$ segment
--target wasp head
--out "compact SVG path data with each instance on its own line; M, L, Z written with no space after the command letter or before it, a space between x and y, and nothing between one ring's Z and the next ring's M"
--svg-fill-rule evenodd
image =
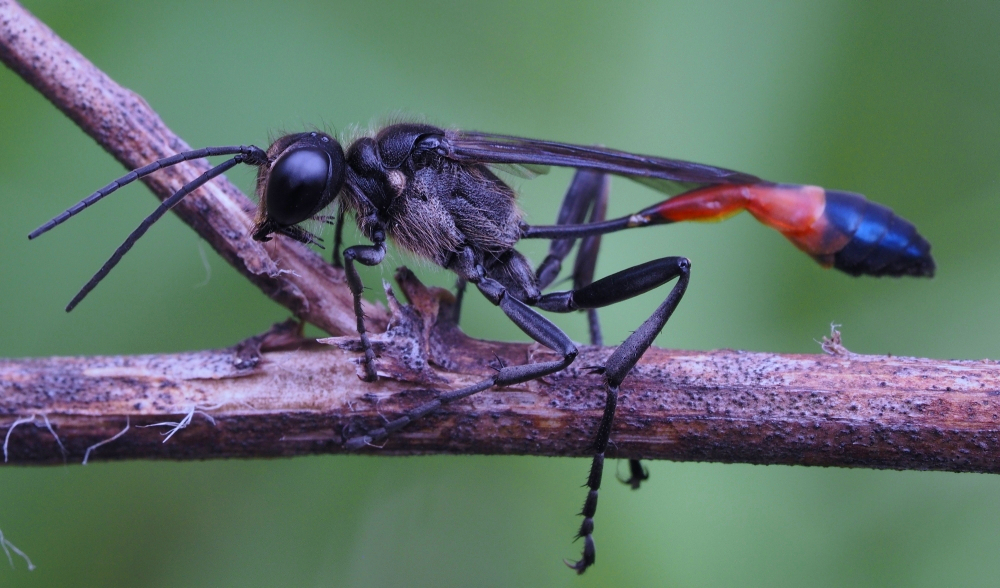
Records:
M295 225L311 218L330 204L343 187L345 174L345 157L341 145L329 135L317 132L308 132L283 136L272 144L267 151L269 163L261 166L258 171L257 188L259 203L257 219L252 236L256 241L268 241L272 233L280 233L304 242L312 242L313 238L309 233Z

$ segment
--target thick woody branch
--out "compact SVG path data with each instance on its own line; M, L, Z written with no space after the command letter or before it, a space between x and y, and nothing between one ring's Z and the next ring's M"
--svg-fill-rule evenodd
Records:
M552 353L536 345L484 342L466 338L447 319L447 303L437 315L437 301L450 301L446 293L423 290L404 273L401 284L415 305L401 308L390 298L395 317L388 332L378 337L380 382L376 387L357 378L357 341L335 337L327 347L300 340L285 327L233 349L158 356L55 358L0 361L0 407L8 425L21 423L8 434L7 450L12 463L59 463L63 459L55 433L73 461L83 458L86 449L132 425L124 435L96 449L91 459L126 458L197 459L238 456L278 456L341 452L343 439L380 424L431 399L436 391L465 386L490 374L497 359L511 364L544 359ZM729 351L697 352L650 349L623 384L614 431L612 456L634 458L960 471L1000 472L1000 371L994 361L949 361L854 354L830 345L831 355L783 355ZM570 369L541 380L502 390L489 390L452 405L394 435L384 446L368 450L377 454L458 453L584 456L604 405L602 379L585 366L603 364L611 349L586 347ZM181 422L191 414L190 424L164 443L163 435L175 427L139 428L164 421Z
M274 456L341 451L342 440L428 401L434 394L483 379L501 361L512 364L544 359L550 352L537 346L483 342L465 337L451 322L451 299L443 291L429 291L404 272L399 281L413 306L401 307L390 297L394 317L388 331L376 337L381 381L369 385L356 378L357 342L350 338L333 338L325 346L301 339L287 325L228 350L154 356L0 360L0 427L6 426L4 453L11 463L55 463L70 459L136 458L198 459L231 456ZM950 361L854 355L833 344L828 355L779 355L728 351L690 352L650 349L624 383L612 439L617 457L960 471L1000 472L1000 373L995 362ZM605 402L601 378L587 366L601 365L611 350L586 347L570 369L535 382L502 390L489 390L449 406L393 436L377 454L480 453L584 456ZM189 147L168 129L142 98L119 86L15 2L0 0L0 59L42 93L129 170ZM305 247L280 236L266 248L248 238L254 205L227 181L217 179L175 207L179 215L246 277L300 318L339 336L354 332L354 315L343 275ZM151 176L146 183L162 200L208 168L204 161L179 165ZM381 329L389 318L383 308L367 307L369 324Z
M129 170L191 148L170 130L142 97L116 83L15 1L0 0L0 60L35 88ZM332 334L354 333L355 323L351 296L341 270L332 267L304 245L281 236L265 245L248 238L254 217L255 205L224 177L213 181L181 201L173 210L226 260L271 298L290 309L296 317L314 324ZM205 160L180 164L160 171L143 180L161 201L210 168ZM372 327L384 327L386 317L384 309L369 304L366 311Z

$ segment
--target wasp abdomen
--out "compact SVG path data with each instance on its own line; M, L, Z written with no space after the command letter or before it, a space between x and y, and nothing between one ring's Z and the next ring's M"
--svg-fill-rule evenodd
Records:
M631 218L632 226L687 221L716 221L746 210L762 223L779 231L796 246L825 266L832 266L851 275L896 276L932 276L935 269L928 242L918 234L914 226L885 207L867 200L858 194L828 190L814 186L762 182L754 184L721 184L695 189L643 210Z
M833 254L832 265L850 275L899 276L934 276L935 264L930 254L930 244L917 231L914 225L893 213L889 208L870 201L857 194L827 190L824 215L831 228L849 237L849 241L838 251Z

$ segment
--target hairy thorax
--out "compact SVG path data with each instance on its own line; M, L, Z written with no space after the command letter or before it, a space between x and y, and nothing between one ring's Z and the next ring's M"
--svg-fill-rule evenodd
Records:
M521 214L517 207L513 190L484 166L459 166L445 161L436 166L428 166L414 172L401 192L394 215L394 224L389 233L401 246L433 260L442 265L451 254L466 246L471 247L478 255L495 256L512 248L519 238L519 225Z
M470 164L460 165L440 156L430 156L417 162L410 160L405 164L393 169L381 165L381 159L374 141L363 139L353 145L348 155L352 173L357 174L357 183L365 185L368 204L364 204L353 194L345 194L345 203L355 214L362 232L368 233L373 215L385 229L389 237L402 248L445 267L455 253L466 247L471 248L480 263L489 264L491 260L512 249L519 238L519 225L522 215L516 204L516 196L512 189L484 165Z

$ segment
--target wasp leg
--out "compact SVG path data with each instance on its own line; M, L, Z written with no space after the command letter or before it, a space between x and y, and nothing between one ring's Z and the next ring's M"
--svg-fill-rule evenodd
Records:
M578 290L592 283L601 241L601 234L583 237L575 261L573 276L573 284L574 290ZM589 220L590 224L606 220L606 215L609 193L607 178L606 174L600 174L606 179L601 184L593 204ZM634 489L639 489L641 483L649 478L648 469L641 464L640 460L629 459L630 478L621 481ZM591 344L597 346L603 346L603 338L598 315L597 308L588 308L587 312ZM557 242L571 240L553 240L549 256L553 255L552 250ZM577 175L584 173L578 170ZM569 191L566 200L571 196Z
M588 212L601 197L607 199L609 180L606 174L590 170L577 170L563 200L557 219L557 226L576 225L584 222ZM536 273L539 289L544 289L554 282L560 272L562 261L572 249L576 242L576 237L569 238L555 238L551 241L548 255L538 266Z
M557 220L557 226L574 225L582 223L590 209L590 223L605 221L610 182L608 174L591 170L577 170L564 198ZM545 289L554 281L560 272L562 261L572 249L577 240L573 238L556 238L551 241L548 256L539 264L536 274L539 289ZM600 235L592 235L583 238L577 256L572 276L574 290L592 283L600 242ZM594 345L602 345L603 341L596 309L587 309L590 332L590 342Z
M578 290L592 283L595 271L601 240L601 234L587 236L582 239L575 262L573 274L573 290ZM604 181L595 198L589 221L593 223L605 221L609 194L609 186L608 177L602 174ZM591 345L603 346L603 338L596 308L588 308L587 312Z
M333 267L339 268L343 267L343 262L341 256L342 236L345 217L345 210L343 206L339 206L336 220L332 259L331 264L332 262Z
M502 367L492 376L477 383L461 389L441 394L435 399L416 408L376 429L371 430L365 434L347 439L344 444L346 449L353 450L381 441L394 432L438 409L444 405L493 387L501 387L525 382L560 371L573 362L577 355L577 349L567 335L553 323L522 302L509 295L500 283L490 278L473 279L481 292L504 312L519 328L536 341L562 355L561 359L554 361Z
M456 291L455 296L456 300L454 305L453 320L456 325L458 325L461 317L461 311L467 284L467 279L460 277L456 279L455 289Z
M368 266L375 266L382 262L386 253L384 234L379 232L375 235L373 246L357 245L347 248L344 252L345 271L348 283L353 295L355 312L357 321L357 330L363 347L365 376L361 379L371 382L378 380L375 365L375 354L365 328L362 301L364 286L354 264L355 261Z
M635 490L640 489L641 483L649 479L649 470L644 466L640 460L636 459L628 459L630 476L626 479L618 477L619 481Z
M581 560L566 563L580 574L595 562L595 548L592 536L598 496L603 470L604 455L608 444L615 413L620 384L663 328L686 291L690 275L690 262L684 257L667 257L630 268L604 278L578 290L545 294L536 305L540 308L556 312L570 312L580 309L602 307L628 299L648 291L678 277L678 282L654 313L613 352L603 367L606 392L605 408L593 446L595 453L587 483L589 491L581 513L584 518L578 536L585 540Z

